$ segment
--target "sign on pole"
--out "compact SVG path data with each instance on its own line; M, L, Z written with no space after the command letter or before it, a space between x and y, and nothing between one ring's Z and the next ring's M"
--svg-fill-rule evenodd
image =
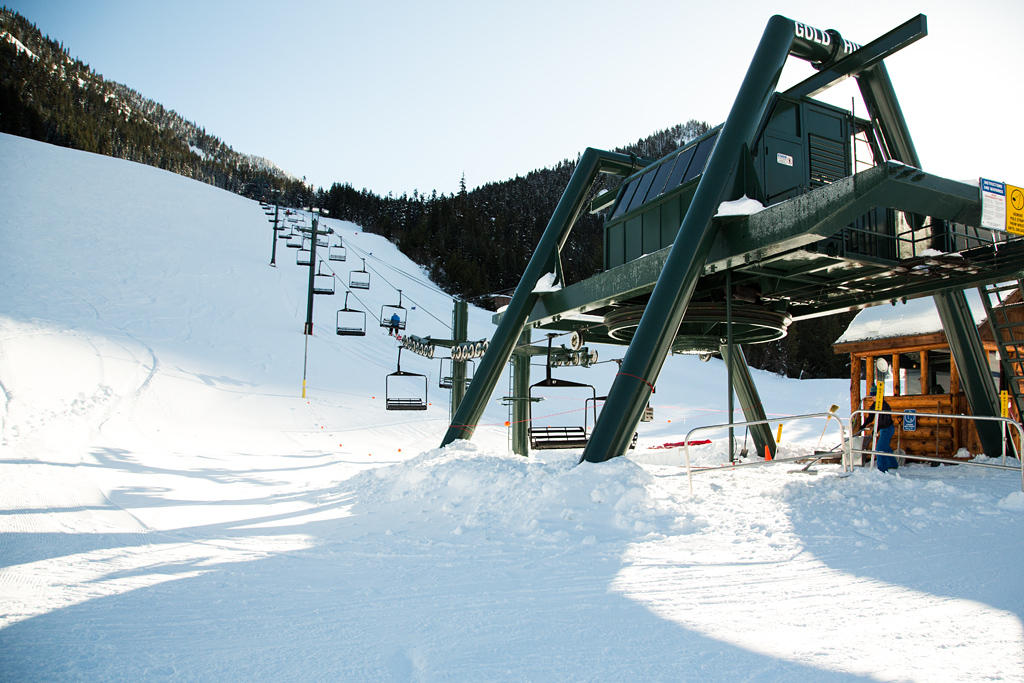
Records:
M1006 227L1006 188L1004 183L982 178L980 184L982 211L981 228L1005 231Z
M980 189L982 209L981 227L1024 235L1024 189L989 179L980 178Z
M905 409L904 411L903 424L902 429L906 432L916 431L917 427L917 418L915 409Z
M1024 189L1010 185L1006 185L1006 230L1012 233L1024 235Z

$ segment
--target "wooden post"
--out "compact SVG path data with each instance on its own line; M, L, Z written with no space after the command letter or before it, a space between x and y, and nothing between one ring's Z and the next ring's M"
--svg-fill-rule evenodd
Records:
M958 369L951 352L950 357L950 378L951 412L953 415L970 412L964 410L966 401L962 401L960 394L960 379ZM964 430L963 425L966 423L962 420L952 420L953 436L952 453L949 455L955 454L961 446L965 445Z
M870 389L875 383L875 357L871 356L867 356L865 360L866 364L866 389L867 395L870 395Z
M894 353L892 357L891 367L893 374L893 396L901 396L900 375L900 353Z
M850 388L851 412L861 408L860 378L861 370L861 359L855 352L851 356L851 379ZM853 423L852 428L856 431L860 425L860 419L858 418Z
M931 387L930 382L929 351L926 349L919 352L920 358L920 377L921 395L929 395Z

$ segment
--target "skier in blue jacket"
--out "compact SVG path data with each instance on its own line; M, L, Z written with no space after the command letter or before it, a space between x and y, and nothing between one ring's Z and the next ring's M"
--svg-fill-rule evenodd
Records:
M893 453L891 441L895 431L895 425L891 415L885 414L879 414L877 422L877 441L875 445L875 450L887 453ZM889 455L876 455L876 466L882 472L898 468L898 462L895 456ZM873 410L876 398L876 387L872 386L864 403L864 410ZM865 429L875 423L876 415L870 414L865 421L863 428ZM881 411L891 411L889 404L883 398Z

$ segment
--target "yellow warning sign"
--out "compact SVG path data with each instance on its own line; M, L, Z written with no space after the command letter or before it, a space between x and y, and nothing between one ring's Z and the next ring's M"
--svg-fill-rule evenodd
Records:
M1007 231L1016 234L1024 235L1024 189L1007 184L1006 187L1006 227Z

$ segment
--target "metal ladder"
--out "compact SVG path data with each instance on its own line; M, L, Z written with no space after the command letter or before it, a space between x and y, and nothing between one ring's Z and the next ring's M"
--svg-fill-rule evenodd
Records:
M985 284L978 287L985 310L990 328L997 346L1006 387L1011 401L1011 411L1020 419L1022 406L1024 406L1024 282L1019 281Z

